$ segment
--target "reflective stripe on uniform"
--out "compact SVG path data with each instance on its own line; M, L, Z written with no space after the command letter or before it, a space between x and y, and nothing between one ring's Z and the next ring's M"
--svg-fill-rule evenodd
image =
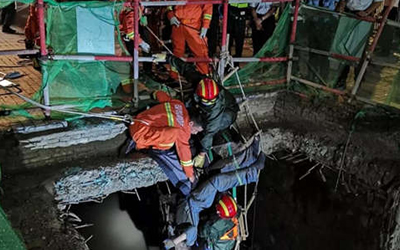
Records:
M223 235L220 239L221 240L235 240L237 238L238 234L238 222L237 218L233 218L232 221L234 222L234 226Z
M237 8L247 8L248 7L248 3L231 3L230 5Z
M165 107L167 115L168 122L168 126L173 127L174 125L174 118L171 110L171 106L170 103L166 102L168 103L165 103Z
M181 165L185 167L189 167L193 165L193 161L191 160L187 161L180 161Z
M133 39L134 37L134 32L131 32L125 35L130 39Z
M211 20L212 19L212 15L210 14L204 14L203 18L204 16L204 19Z
M224 211L226 217L229 217L229 212L226 206L222 200L220 200L219 203Z
M160 143L159 146L164 147L172 147L174 144L174 142L170 143L165 143L167 144Z

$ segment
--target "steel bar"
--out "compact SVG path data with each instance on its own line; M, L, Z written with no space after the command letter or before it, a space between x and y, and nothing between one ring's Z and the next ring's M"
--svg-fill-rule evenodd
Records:
M3 50L5 51L0 51L0 56L15 55L24 55L35 54L41 51L39 50Z
M383 15L382 19L377 32L374 38L371 46L365 53L365 58L362 64L361 70L357 76L354 87L353 88L351 94L353 98L356 94L359 88L369 63L370 59L370 57L373 53L375 49L379 39L382 33L389 14L394 4L394 0L390 0L389 6L388 7L385 11ZM351 99L349 99L350 103Z
M243 87L256 87L270 85L277 85L284 84L286 81L286 79L277 79L279 80L264 81L264 82L249 84L248 84ZM232 86L225 86L226 89L236 89L241 87L238 85L234 85Z
M321 164L319 163L317 163L309 169L306 173L299 178L299 180L301 180L310 174L312 171L313 170L318 166Z
M342 95L346 93L343 91L331 88L315 83L308 80L303 79L293 76L291 76L291 80L294 80L299 82L313 87L316 88L338 95Z

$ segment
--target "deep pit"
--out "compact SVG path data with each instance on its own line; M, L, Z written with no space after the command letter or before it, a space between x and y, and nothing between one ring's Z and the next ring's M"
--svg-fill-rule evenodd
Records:
M302 154L282 151L273 154L277 160L268 160L265 168L260 177L257 199L249 214L249 221L250 237L241 244L242 248L259 250L266 249L276 250L303 249L321 249L334 250L338 249L367 250L379 249L380 242L378 236L383 225L383 217L386 200L377 191L359 189L364 186L360 181L343 172L343 179L351 188L340 183L335 191L337 179L339 172L316 162L311 161ZM84 203L72 206L69 211L75 213L83 222L74 223L78 226L93 224L77 230L88 240L88 247L93 250L100 250L107 249L120 250L131 249L136 250L157 249L161 242L167 236L161 232L164 226L159 206L158 184L145 188L137 189L139 196L133 194L117 193L109 196L101 203ZM242 186L239 190L239 201L243 205L244 190ZM255 185L249 185L247 197L251 197ZM205 214L213 211L212 206Z

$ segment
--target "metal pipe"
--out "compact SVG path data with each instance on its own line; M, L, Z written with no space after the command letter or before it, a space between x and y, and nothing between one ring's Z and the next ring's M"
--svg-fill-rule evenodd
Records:
M293 17L293 21L291 34L290 41L291 44L295 42L296 38L297 26L298 14L299 12L300 0L296 0L295 5L294 13Z
M3 50L5 51L0 51L0 56L13 55L22 55L35 54L41 51L39 50Z
M155 6L165 6L184 5L189 5L210 4L222 4L226 1L222 0L208 0L210 1L202 0L190 0L186 1L151 1L141 2L141 5L146 7ZM228 3L251 3L270 2L291 2L294 0L229 0Z
M386 63L372 60L371 59L370 64L375 65L386 67L390 67L392 68L399 69L400 71L400 66L395 64Z
M46 40L45 30L44 15L44 1L42 0L37 0L38 21L39 21L40 51L41 57L46 57L47 55ZM50 104L49 89L49 87L46 83L46 85L43 89L43 94L44 104L47 106L51 105ZM46 117L50 117L50 110L46 108L44 112Z
M291 76L291 80L294 80L299 82L313 87L316 88L338 95L342 95L346 93L343 91L331 88L315 83L308 80L303 79L293 76Z
M138 54L139 46L139 10L139 0L134 0L134 47L133 64L134 82L133 93L133 97L134 107L137 108L139 104L138 93L138 89L139 69L139 60L138 62L139 56L139 52Z
M292 73L293 57L294 49L294 45L292 44L290 45L289 46L289 56L288 67L286 77L287 84L291 83L290 82L291 75Z
M376 21L375 18L365 17L361 17L354 14L348 13L341 13L328 10L329 9L318 8L308 5L304 4L303 6L302 4L302 8L312 10L319 12L326 13L336 16L343 16L352 18L368 22L374 22Z
M229 40L228 42L227 35L228 15L228 0L224 0L223 3L223 11L222 30L221 49L221 54L220 52L221 58L221 60L219 64L219 69L218 71L220 79L224 79L224 73L226 60L227 59L223 57L228 53Z
M107 56L85 55L53 55L49 58L52 60L69 60L92 61L110 61L129 62L133 62L133 57L127 56ZM233 62L268 62L272 63L277 62L283 62L288 60L288 57L270 57L260 58L248 57L250 58L242 57L233 58ZM180 58L186 62L217 62L221 60L217 58L198 58L190 57L188 58ZM139 57L138 60L140 62L153 62L154 58L152 57ZM165 62L164 60L159 62Z

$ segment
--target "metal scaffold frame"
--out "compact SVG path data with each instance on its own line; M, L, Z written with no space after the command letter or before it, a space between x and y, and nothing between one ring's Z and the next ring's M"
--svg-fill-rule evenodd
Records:
M288 56L280 57L265 57L261 58L247 57L233 58L233 62L264 62L273 63L286 62L288 63L286 79L279 79L267 82L252 84L252 86L256 86L280 84L284 83L289 84L293 80L324 91L340 95L345 93L339 90L333 89L320 84L296 77L292 75L293 55L295 50L306 51L317 54L351 62L362 63L361 70L357 76L355 85L351 92L352 98L363 99L356 96L366 70L369 64L379 65L379 63L372 62L371 58L386 23L399 28L400 24L386 20L395 2L392 0L385 11L379 24L377 33L373 39L372 45L366 49L362 58L332 53L311 48L306 48L295 45L298 19L300 4L300 0L208 0L164 1L153 1L127 0L124 4L138 10L141 5L145 7L155 7L181 5L210 4L223 4L223 10L221 46L221 58L186 58L186 62L218 62L224 66L226 62L222 55L228 53L227 41L228 5L234 3L286 2L294 2L293 20L291 29ZM53 55L49 56L46 47L46 38L44 18L44 0L37 0L37 4L40 39L40 54L42 60L71 60L132 62L134 83L132 100L137 108L139 99L137 86L139 77L139 62L150 62L154 59L151 57L140 57L139 55L139 11L135 11L134 20L134 33L138 35L134 35L134 56L128 56L81 55ZM0 55L29 54L37 50L9 50L7 51L0 51ZM43 101L46 106L50 106L50 99L48 85L43 90ZM336 13L337 15L350 16L365 21L372 22L376 22L376 19L358 17L350 14ZM219 74L223 80L223 67L220 66ZM45 116L50 116L50 109L45 109ZM395 65L385 64L385 66L397 68ZM302 7L313 9L310 5ZM319 9L317 11L328 12L332 12Z

